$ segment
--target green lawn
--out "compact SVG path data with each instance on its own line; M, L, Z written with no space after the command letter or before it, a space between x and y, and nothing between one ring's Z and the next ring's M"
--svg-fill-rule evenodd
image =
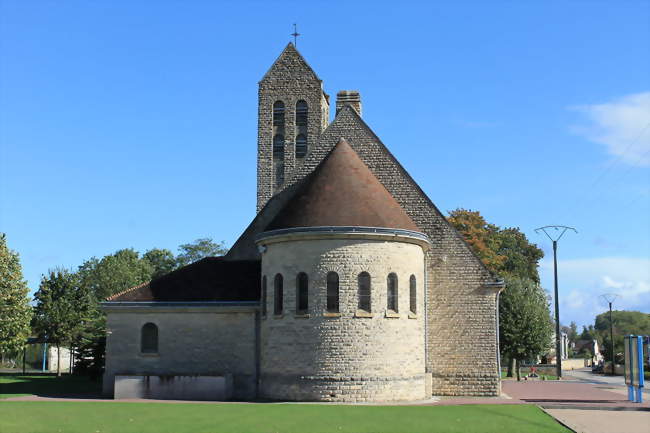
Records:
M99 394L101 391L101 382L97 381L92 381L86 377L66 375L59 377L52 375L20 375L0 374L0 399L28 395L53 396L76 396L92 394Z
M5 402L0 403L0 431L4 433L86 432L105 433L209 433L332 433L433 433L438 432L457 433L522 433L547 432L568 433L570 432L537 407L530 405L405 406L366 406L299 404L243 404L151 403L73 402Z

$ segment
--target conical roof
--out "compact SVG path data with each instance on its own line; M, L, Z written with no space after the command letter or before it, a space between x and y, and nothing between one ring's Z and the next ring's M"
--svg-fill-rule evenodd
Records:
M347 142L342 138L320 164L302 183L294 196L267 227L267 231L288 228L330 226L359 226L389 228L421 231L395 199L379 181Z

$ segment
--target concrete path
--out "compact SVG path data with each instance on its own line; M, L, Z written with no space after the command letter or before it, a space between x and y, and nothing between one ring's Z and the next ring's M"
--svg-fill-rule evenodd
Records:
M572 429L578 433L650 433L650 412L640 411L622 411L600 410L568 409L545 409L545 411L563 424Z

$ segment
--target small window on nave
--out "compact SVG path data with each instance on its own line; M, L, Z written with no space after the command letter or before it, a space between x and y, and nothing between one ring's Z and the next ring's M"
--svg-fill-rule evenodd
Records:
M281 274L277 274L274 279L274 315L281 315L283 312L283 277Z
M410 287L410 294L409 299L410 309L411 313L416 314L417 312L417 308L416 304L417 300L416 287L416 279L415 275L411 275L409 283Z
M308 313L308 277L306 273L302 272L297 275L296 282L296 313L300 314L304 314Z
M326 292L327 300L327 312L334 313L339 313L339 275L335 272L329 272L327 275L327 294Z
M358 309L370 313L371 311L371 279L369 273L364 271L358 275Z
M398 311L398 281L396 273L390 273L387 278L387 308L389 311L397 313Z
M145 353L150 354L158 353L158 327L153 323L146 323L141 330L141 353Z

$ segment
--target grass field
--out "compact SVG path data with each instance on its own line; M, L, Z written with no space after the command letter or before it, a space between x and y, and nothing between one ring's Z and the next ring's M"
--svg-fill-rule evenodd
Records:
M0 431L4 433L47 433L56 432L75 433L79 432L110 433L275 433L433 433L438 432L457 433L538 433L547 432L568 433L569 431L537 407L530 405L403 406L366 406L299 404L211 404L189 403L124 403L102 402L21 402L5 401L0 404Z
M0 377L0 399L14 397L29 395L52 396L72 396L94 394L99 394L101 391L101 382L97 381L92 381L85 377L66 375L59 377L52 375L23 375L2 374Z
M543 374L537 374L539 375L539 379L537 380L557 380L557 376L553 375ZM505 371L501 371L501 379L508 380L516 380L516 373L514 373L512 378L507 377L507 372ZM522 380L525 375L529 373L528 372L524 373L522 372L521 374Z

